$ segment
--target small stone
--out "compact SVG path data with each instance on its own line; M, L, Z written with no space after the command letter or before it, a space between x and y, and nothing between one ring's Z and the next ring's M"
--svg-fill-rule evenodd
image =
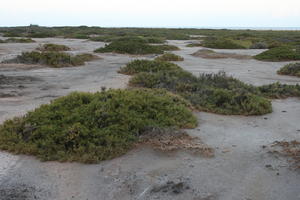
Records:
M268 164L264 166L267 168L271 168L273 166L269 164Z
M269 118L265 117L263 118L266 120Z

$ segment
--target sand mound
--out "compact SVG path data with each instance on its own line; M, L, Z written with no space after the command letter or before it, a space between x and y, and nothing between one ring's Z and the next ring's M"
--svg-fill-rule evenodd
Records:
M232 53L218 53L212 50L206 49L202 49L192 54L193 56L198 57L210 59L223 59L227 58L240 59L250 59L251 57L252 56L238 54Z

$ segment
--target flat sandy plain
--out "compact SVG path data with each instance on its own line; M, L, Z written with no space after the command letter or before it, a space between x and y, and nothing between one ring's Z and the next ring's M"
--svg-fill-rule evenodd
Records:
M189 134L200 137L202 141L215 149L215 158L206 158L183 151L168 153L156 151L148 147L142 147L135 149L120 157L92 165L73 163L41 162L33 157L0 152L0 200L10 199L81 200L130 200L134 199L191 200L296 200L300 199L300 173L290 168L286 158L276 157L261 146L270 144L277 140L300 140L300 98L289 98L282 100L276 100L272 101L274 113L262 116L247 117L241 116L225 116L201 112L195 113L199 120L199 125L196 129L186 130ZM97 55L103 58L89 62L84 66L78 67L54 69L43 66L32 66L8 64L0 64L0 75L12 77L0 90L0 122L12 117L21 115L57 97L65 95L73 91L98 91L103 86L110 88L125 88L130 77L117 73L117 70L131 60L138 58L152 59L155 55L143 56L132 56L106 53ZM250 59L246 60L228 59L205 59L189 55L202 48L200 47L185 47L190 41L167 41L171 44L178 46L182 50L173 52L184 57L185 61L176 63L183 68L196 74L207 72L214 72L223 71L245 82L257 85L272 83L277 81L290 84L300 83L300 78L277 75L276 71L286 63L282 62L263 62ZM0 44L0 61L13 57L24 51L34 50L41 43L51 43L64 44L72 48L71 53L88 53L99 47L105 43L71 39L47 38L45 39L36 39L37 43L21 44ZM216 50L214 51L250 55L256 55L264 50Z

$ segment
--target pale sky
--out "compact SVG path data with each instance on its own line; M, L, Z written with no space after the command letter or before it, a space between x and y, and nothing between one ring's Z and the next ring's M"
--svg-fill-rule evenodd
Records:
M43 26L86 25L91 26L114 27L300 27L300 0L146 0L47 0L0 0L0 26L17 26L33 24L37 24Z

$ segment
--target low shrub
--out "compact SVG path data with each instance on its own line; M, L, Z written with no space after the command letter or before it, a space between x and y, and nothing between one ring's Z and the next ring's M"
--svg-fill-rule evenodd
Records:
M125 54L141 54L139 55L146 54L161 54L165 51L158 46L153 46L148 44L144 42L136 41L128 40L130 41L114 41L102 48L97 49L93 52L99 53L103 53L110 52Z
M176 46L172 45L157 45L157 48L158 46L161 50L166 51L176 51L181 49Z
M197 121L188 107L189 105L186 101L179 97L163 90L148 90L144 89L126 90L112 90L93 93L74 92L67 96L56 99L49 104L43 105L33 111L29 112L24 116L5 121L0 127L0 149L19 154L24 154L35 155L40 159L46 161L52 160L65 161L75 161L87 163L96 163L102 160L110 159L123 154L127 152L137 140L140 134L146 129L150 127L157 128L165 128L169 127L182 128L192 128L197 125Z
M268 49L268 44L264 42L256 42L258 43L253 43L250 47L250 49Z
M66 51L71 50L68 46L55 44L47 43L49 44L45 44L38 48L38 50L43 51Z
M183 57L170 53L166 53L160 56L155 58L155 60L160 61L183 61L184 59Z
M256 87L252 85L246 84L232 77L228 77L225 73L221 72L217 74L201 74L198 78L189 72L182 70L179 66L175 65L170 69L166 67L162 69L158 68L152 69L156 61L134 61L130 63L119 72L121 73L129 71L131 72L126 74L135 74L130 81L130 86L152 88L163 88L180 95L192 103L192 105L200 110L222 114L253 115L259 115L272 112L272 108L270 100L267 98L285 98L291 96L300 96L300 85L287 85L278 83ZM134 68L139 70L131 70L134 62Z
M34 43L35 41L30 38L9 38L7 39L3 42L10 43Z
M263 61L285 61L300 60L300 52L296 51L297 50L292 47L288 46L279 46L281 47L277 47L270 49L255 56L254 57L255 59Z
M14 63L35 64L39 64L46 65L57 68L58 67L66 67L83 65L84 63L85 62L91 60L95 58L96 57L90 54L82 54L74 56L72 56L68 54L60 52L47 51L43 52L33 51L31 52L24 52L20 55L13 59L4 61L3 63Z
M132 75L141 72L151 72L166 71L181 70L181 68L175 64L167 62L161 61L142 60L134 60L126 65L125 67L121 67L119 71L119 73L130 75Z
M202 46L209 48L222 49L245 49L246 47L240 44L238 44L229 39L219 38L208 38L203 41Z
M277 71L278 74L285 75L297 76L300 77L300 63L291 63L293 64L288 64L283 67Z
M300 86L299 84L293 85L282 84L278 82L272 84L260 86L258 88L260 93L265 96L265 97L278 99L279 98L296 97L300 97Z
M199 47L203 45L200 43L190 43L192 44L187 44L186 47Z

